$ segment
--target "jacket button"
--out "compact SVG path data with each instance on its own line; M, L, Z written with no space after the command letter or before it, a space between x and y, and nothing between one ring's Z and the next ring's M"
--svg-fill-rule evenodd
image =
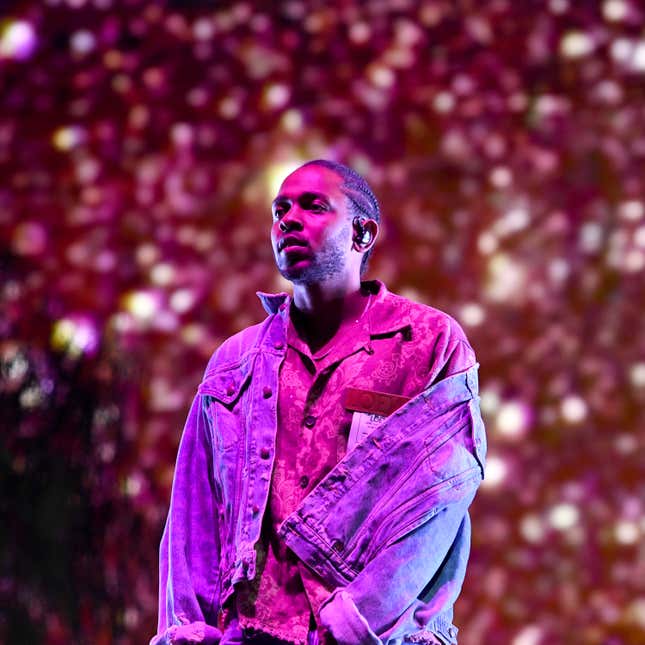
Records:
M260 452L260 455L262 459L267 459L269 458L271 453L270 452L269 448L265 447L263 447Z
M311 428L315 425L316 421L316 417L311 415L309 415L304 418L304 424L307 428Z
M232 383L231 385L228 385L226 392L228 396L231 396L235 394L235 387Z
M272 390L269 386L263 388L263 390L262 395L263 393L263 398L267 399L271 397L272 395Z
M280 341L276 341L274 344L274 348L278 350L282 349L284 347L284 343Z
M252 509L252 513L255 515L257 515L259 513L259 509L260 510L258 505L253 505Z
M302 475L304 476L300 477L299 484L302 489L306 489L309 484L309 479L306 475Z
M337 552L340 552L344 550L344 545L342 541L338 540L334 540L332 544L332 549Z

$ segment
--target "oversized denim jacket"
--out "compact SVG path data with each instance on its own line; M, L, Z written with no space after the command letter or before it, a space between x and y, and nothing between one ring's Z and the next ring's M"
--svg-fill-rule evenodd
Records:
M455 644L457 630L452 624L452 608L463 583L470 546L470 524L467 510L484 475L486 440L479 408L477 363L467 370L440 380L401 407L347 454L282 524L279 533L291 550L335 590L320 608L320 619L340 645L378 644L397 645L407 642ZM200 621L217 626L223 607L238 582L256 576L256 547L268 498L275 445L278 372L285 353L285 324L280 314L288 305L288 295L260 295L269 315L262 323L248 328L224 342L210 360L187 419L178 453L170 509L160 548L159 626L152 643L162 643L168 626Z

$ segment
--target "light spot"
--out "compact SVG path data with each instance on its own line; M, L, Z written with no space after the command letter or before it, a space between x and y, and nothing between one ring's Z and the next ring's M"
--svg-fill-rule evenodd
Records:
M234 96L227 96L222 99L219 104L219 113L223 118L228 119L232 119L236 118L239 114L241 110L241 104L238 98Z
M637 362L631 365L629 369L629 378L632 385L637 388L645 388L645 362L641 361L642 362Z
M289 86L282 83L276 83L270 84L263 90L262 103L266 109L280 109L287 105L290 99L291 93Z
M281 185L285 178L303 164L305 161L301 159L292 159L294 160L274 164L269 166L265 174L265 180L270 199L273 199L277 194Z
M507 166L495 166L489 174L489 182L495 187L500 189L509 187L514 179L511 171Z
M582 251L589 253L593 253L601 250L603 243L603 229L597 222L587 222L580 228L579 244Z
M624 64L628 63L632 56L634 51L634 45L633 41L625 37L619 37L612 42L609 49L611 57L616 61Z
M582 58L593 52L595 45L590 35L582 31L573 30L564 35L560 43L560 52L564 57L574 59Z
M603 4L602 9L603 15L606 20L610 22L615 22L622 21L628 14L629 7L627 2L623 0L606 0Z
M633 600L629 605L627 609L627 615L631 621L642 629L645 629L645 597L640 597Z
M576 395L567 395L563 400L560 407L562 416L566 422L573 424L579 423L587 417L587 405L584 399Z
M614 440L614 445L617 452L622 455L629 455L634 453L638 448L638 441L633 435L625 433L620 433Z
M623 262L623 269L629 273L635 273L641 271L645 266L645 254L639 249L631 249L624 255Z
M631 70L639 72L645 72L645 40L641 40L636 43L633 53L633 56L631 62Z
M361 45L367 42L371 36L371 30L368 24L364 22L355 22L350 26L349 31L349 38L351 42L357 45Z
M85 141L86 137L85 131L82 127L73 125L59 128L52 134L52 142L54 147L61 151L68 151L81 144Z
M92 32L85 30L80 30L75 32L74 32L70 38L70 47L73 53L83 56L93 51L96 45L96 40Z
M65 352L73 357L78 357L84 354L94 354L98 348L99 340L98 332L94 323L90 318L81 314L74 314L56 321L53 326L50 341L51 345L55 350Z
M29 58L35 50L37 43L36 33L30 22L18 20L8 20L0 29L0 60L4 58L19 60L25 60Z
M124 297L124 303L126 310L130 313L137 319L141 321L148 321L152 319L155 314L160 310L160 304L158 298L154 293L143 290L131 292Z
M645 72L645 38L637 41L624 37L619 37L613 41L610 47L610 54L613 59L629 70L640 73Z
M181 122L173 125L171 129L171 139L175 146L182 148L188 147L194 142L194 130L190 124Z
M508 471L508 467L504 459L498 456L493 455L489 455L486 462L485 477L481 485L486 488L495 488L501 485L507 477Z
M213 21L205 17L200 17L193 23L192 30L194 38L199 41L209 41L215 34L215 27Z
M12 245L14 250L20 255L27 256L34 256L41 255L46 250L47 246L48 237L46 229L40 222L32 221L27 221L17 225L13 233Z
M563 258L553 258L548 265L548 274L552 282L559 284L565 281L570 273L570 266L567 260Z
M644 249L645 249L645 225L640 225L634 232L634 241L635 245Z
M566 13L568 10L570 5L568 0L550 0L548 4L550 11L555 14L560 15Z
M540 645L542 642L543 631L538 625L528 625L520 630L511 642L511 645Z
M167 262L160 262L152 267L150 271L150 278L153 283L158 286L168 286L173 282L176 272L174 266Z
M489 415L496 414L500 406L501 402L500 396L496 390L490 388L486 388L481 391L480 404L482 413Z
M136 473L126 478L124 485L124 492L129 496L133 497L138 495L142 491L144 482L142 474Z
M436 112L443 114L449 113L455 106L455 99L453 94L447 91L442 91L437 94L434 98L433 102L433 106Z
M503 402L497 414L496 423L496 428L500 435L513 439L520 438L526 434L530 426L531 414L530 408L522 401L517 400Z
M486 283L484 287L484 292L489 299L496 302L508 301L517 297L524 291L526 272L522 265L508 254L502 253L497 253L490 258L487 269Z
M623 0L606 0L602 6L602 14L607 21L612 22L618 22L625 19L629 11L629 5Z
M543 521L537 514L528 514L521 519L519 529L521 534L525 540L531 543L539 543L544 539L546 531Z
M379 64L376 64L369 67L367 73L370 82L377 87L384 89L388 89L394 84L395 78L394 72L387 66Z
M181 328L180 335L183 341L188 345L193 346L197 346L207 341L208 335L206 328L204 326L197 323L190 323Z
M489 231L483 231L479 236L477 242L477 246L480 253L484 255L489 255L493 253L497 250L498 246L498 240L496 236Z
M22 390L19 396L19 402L22 408L30 409L38 407L44 403L45 399L44 392L36 385L34 385Z
M193 308L197 299L196 294L193 289L177 289L171 296L169 302L170 305L173 310L180 314L186 313L188 311Z
M620 217L628 221L636 221L642 218L645 213L645 208L642 201L637 200L628 200L618 205L618 213Z
M517 207L510 210L495 222L494 226L494 230L497 235L501 237L507 236L520 231L527 227L530 222L530 217L527 209L521 207ZM508 184L502 183L503 186Z
M484 320L486 315L484 309L480 304L473 302L462 305L460 313L460 317L464 324L473 327L480 325Z
M634 544L639 540L640 534L639 528L636 522L625 520L619 520L614 527L614 536L617 542L624 545L630 545Z
M294 134L302 131L304 122L303 116L301 111L294 109L286 110L281 118L281 125L286 131Z
M568 503L561 503L552 507L548 514L548 520L552 527L561 531L567 530L572 528L579 522L579 510L574 504Z
M158 247L151 243L143 243L136 248L135 255L136 259L139 264L143 266L150 266L160 257L160 251Z
M134 607L127 607L123 615L123 621L126 628L132 629L136 627L139 623L140 615L138 610Z

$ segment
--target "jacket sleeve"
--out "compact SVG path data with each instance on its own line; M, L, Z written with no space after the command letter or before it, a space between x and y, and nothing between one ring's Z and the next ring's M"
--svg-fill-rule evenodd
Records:
M384 550L367 564L354 580L345 587L336 589L322 605L319 613L321 623L333 636L339 645L380 645L384 643L402 643L404 636L413 634L415 642L446 644L455 643L452 621L452 606L460 592L465 574L470 544L470 525L467 509L476 491L471 489L464 498L443 508L428 521L407 536ZM387 593L388 589L397 588L397 593Z
M346 587L336 589L322 605L319 614L321 625L330 632L339 645L399 645L407 635L411 640L428 644L449 645L456 643L456 629L452 624L452 607L461 590L470 549L470 523L468 509L475 495L478 484L464 485L460 494L453 494L449 503L438 509L431 519L378 554L364 568ZM450 375L467 370L476 362L474 352L466 341L460 339L456 342L446 342L440 356L430 369L429 386ZM483 425L477 405L473 420L474 432L483 433ZM387 593L387 589L397 589L396 593Z
M197 395L193 402L183 432L177 456L170 507L160 547L159 566L159 606L158 633L151 641L151 645L159 645L170 642L170 635L177 631L177 626L185 626L195 623L215 625L219 608L217 602L219 551L219 537L212 465L212 447L209 423L202 405L202 397ZM211 642L206 639L194 642ZM212 629L206 630L212 634Z

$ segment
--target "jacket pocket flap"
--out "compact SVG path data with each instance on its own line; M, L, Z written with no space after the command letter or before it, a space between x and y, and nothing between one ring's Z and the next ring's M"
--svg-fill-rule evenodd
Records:
M238 398L242 390L250 378L250 371L242 370L239 365L236 369L220 370L207 376L198 387L198 394L210 396L220 401L225 404L231 404Z

